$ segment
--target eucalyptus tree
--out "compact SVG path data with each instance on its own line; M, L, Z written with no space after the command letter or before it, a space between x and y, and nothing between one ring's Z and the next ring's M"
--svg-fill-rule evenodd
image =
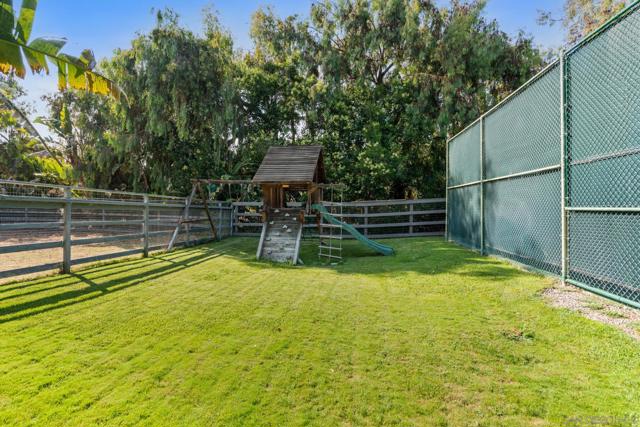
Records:
M531 40L520 34L514 40L499 29L498 24L483 17L484 1L455 2L443 9L433 1L401 0L356 0L334 1L326 0L312 5L309 20L294 17L278 18L269 10L259 11L254 17L252 33L255 49L246 62L249 72L260 76L240 86L247 92L246 99L259 100L248 114L257 134L277 142L318 143L324 145L329 174L333 180L349 183L351 198L365 198L428 196L443 194L445 140L529 78L542 64L539 52L533 48ZM265 90L256 80L266 83L270 90ZM294 128L285 124L292 120L297 123Z
M566 36L567 42L571 44L576 42L596 29L621 10L630 2L626 0L565 0L563 7L564 16L559 18L553 16L553 12L543 11L539 14L538 21L540 25L554 25L559 22L566 30Z
M157 25L147 34L141 34L132 41L130 48L118 50L112 58L102 64L107 74L120 84L127 97L127 103L119 103L114 106L117 126L110 143L130 175L129 184L131 188L157 192L183 194L189 190L191 178L223 175L235 160L233 149L236 133L235 93L233 75L233 47L231 37L221 29L215 15L206 14L204 35L200 36L181 26L176 13L166 10L157 13Z

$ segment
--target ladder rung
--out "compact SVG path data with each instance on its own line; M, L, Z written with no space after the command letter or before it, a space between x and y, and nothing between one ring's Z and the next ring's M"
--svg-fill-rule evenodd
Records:
M342 251L342 248L326 246L322 245L318 247L321 249L326 249L338 251Z
M339 235L331 236L333 235L320 235L319 238L322 239L329 239L340 240L344 240L346 239Z
M340 259L341 261L342 257L340 256L339 256L324 254L320 253L319 256L324 257L335 259Z

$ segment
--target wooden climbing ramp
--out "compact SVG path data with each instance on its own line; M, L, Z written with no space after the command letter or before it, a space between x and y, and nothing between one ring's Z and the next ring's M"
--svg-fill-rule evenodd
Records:
M299 259L299 253L304 221L304 212L299 209L274 209L266 212L266 221L263 225L262 231L256 258L282 263L287 263L297 264Z

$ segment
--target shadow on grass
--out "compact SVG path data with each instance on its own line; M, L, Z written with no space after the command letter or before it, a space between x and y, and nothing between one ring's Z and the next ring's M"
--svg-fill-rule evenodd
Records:
M167 254L158 254L145 259L134 259L89 267L67 275L50 276L25 282L17 282L0 286L0 324L77 304L136 286L142 283L187 269L224 255L251 267L260 269L279 268L285 273L287 269L330 268L341 275L377 275L395 277L408 273L415 273L426 276L447 273L499 281L507 281L525 273L500 261L486 257L436 238L417 238L386 241L397 250L397 255L388 257L378 255L354 241L346 241L343 247L344 263L328 267L319 261L317 255L317 243L312 240L305 240L301 253L305 266L284 266L256 260L254 256L257 239L245 238L234 238L223 241Z
M311 239L303 241L300 256L304 262L304 266L292 266L280 265L245 257L241 260L249 265L264 268L292 268L296 269L313 267L330 268L339 274L378 275L399 275L405 273L415 273L429 275L451 273L472 277L497 281L506 281L526 273L498 259L483 256L460 246L446 242L441 238L407 238L385 240L384 243L394 247L397 255L383 256L353 240L344 240L342 248L343 262L332 265L318 259L318 249L317 240ZM242 242L238 244L246 248L249 243ZM234 257L233 249L228 255ZM257 246L257 240L253 243Z
M0 300L0 305L7 300L29 298L25 301L20 301L12 305L0 306L0 323L5 323L84 302L115 292L127 289L147 281L152 280L196 266L225 254L225 252L212 247L199 247L196 251L180 251L173 254L165 254L153 256L142 260L132 260L91 267L66 275L61 275L49 277L24 283L14 283L18 286L1 286L0 290L5 293L27 289L27 291L3 296ZM81 284L87 285L78 289Z

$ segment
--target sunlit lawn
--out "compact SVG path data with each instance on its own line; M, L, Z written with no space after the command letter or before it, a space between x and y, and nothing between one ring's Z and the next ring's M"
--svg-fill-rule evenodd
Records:
M432 238L389 241L398 253L397 257L378 257L350 242L346 264L329 268L317 266L313 242L306 244L303 267L280 267L254 261L256 240L234 238L215 244L152 257L99 266L68 275L0 286L0 425L323 425L557 425L567 416L626 416L640 411L640 344L613 329L546 305L539 293L552 282Z

